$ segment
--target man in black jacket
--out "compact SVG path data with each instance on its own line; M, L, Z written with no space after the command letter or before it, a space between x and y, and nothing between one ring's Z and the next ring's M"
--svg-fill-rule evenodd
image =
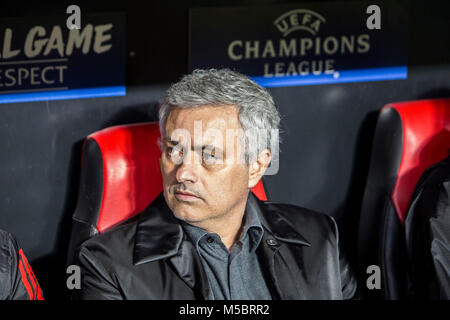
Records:
M257 199L250 191L266 173L275 174L278 167L278 129L280 119L272 98L268 92L245 76L229 70L212 70L196 70L168 89L160 110L161 148L162 154L160 161L164 187L161 195L142 213L112 229L83 243L78 251L77 260L82 270L82 287L79 293L82 299L348 299L356 297L356 281L340 247L337 225L331 217L291 205L265 203Z
M43 300L43 295L38 282L26 257L23 252L23 250L19 248L16 241L12 235L4 230L0 230L0 300Z
M408 256L408 269L409 283L408 294L411 299L450 300L450 156L445 159L431 166L426 170L417 184L405 222Z

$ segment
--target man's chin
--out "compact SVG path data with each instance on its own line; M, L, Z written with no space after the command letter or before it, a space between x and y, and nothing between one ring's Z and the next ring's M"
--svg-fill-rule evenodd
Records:
M181 212L177 210L173 212L175 217L178 219L190 224L197 224L204 220L198 213L194 213L186 212L181 211Z

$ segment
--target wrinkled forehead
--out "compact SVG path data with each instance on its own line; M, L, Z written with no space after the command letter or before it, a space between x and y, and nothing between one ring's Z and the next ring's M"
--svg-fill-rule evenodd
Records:
M188 132L191 137L200 136L205 139L215 140L215 133L220 134L225 138L227 130L242 130L241 126L239 122L238 113L238 107L231 105L224 105L222 106L203 106L188 108L184 108L176 107L172 109L167 119L165 129L165 138L169 138L178 132L184 131Z

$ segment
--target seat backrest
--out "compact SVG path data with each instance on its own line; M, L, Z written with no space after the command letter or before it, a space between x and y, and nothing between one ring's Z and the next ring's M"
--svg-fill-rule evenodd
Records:
M73 217L73 221L69 252L69 260L72 255L74 249L85 240L96 234L100 233L144 210L156 197L162 190L162 178L159 166L159 160L161 153L157 142L160 136L158 122L153 122L110 127L87 136L83 148L81 178L77 207ZM261 200L268 200L265 193L261 180L251 191Z
M358 237L358 254L360 277L367 277L366 270L369 265L378 265L381 270L381 290L367 290L366 294L371 297L393 299L399 299L404 297L406 283L404 237L404 219L415 187L421 175L427 167L447 157L450 146L450 99L437 99L395 103L384 106L380 112L375 133L368 176L361 210Z

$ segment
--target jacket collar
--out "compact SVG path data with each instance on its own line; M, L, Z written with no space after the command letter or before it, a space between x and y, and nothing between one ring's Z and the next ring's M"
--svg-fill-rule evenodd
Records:
M258 214L261 222L265 229L277 239L283 242L298 244L308 246L310 246L310 242L306 239L294 228L284 219L280 212L278 208L270 205L270 202L265 202L261 201L250 191L247 202L247 206L253 208Z
M179 220L175 218L171 210L167 205L162 192L142 213L137 226L135 243L133 261L134 265L138 265L149 262L186 254L186 250L182 248L182 243L187 239L180 224ZM310 246L310 243L284 219L278 209L259 200L250 192L248 197L247 204L252 209L257 211L261 222L266 231L274 237L282 242L292 243L301 245Z
M133 261L134 265L138 265L157 260L171 257L177 254L183 241L183 231L180 224L167 205L164 198L163 193L161 193L156 198L141 214L137 226L134 250Z

